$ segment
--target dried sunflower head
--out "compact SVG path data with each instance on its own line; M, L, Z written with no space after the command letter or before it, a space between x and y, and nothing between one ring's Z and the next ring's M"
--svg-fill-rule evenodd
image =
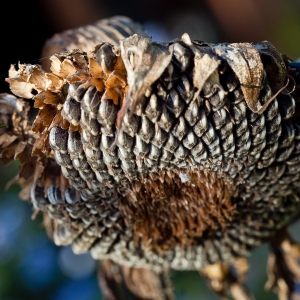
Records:
M7 126L1 128L4 138L0 140L1 158L3 162L19 158L21 163L19 181L23 186L23 197L32 202L35 209L45 214L57 245L71 244L75 253L90 252L95 259L111 261L132 268L147 268L160 273L171 268L181 270L200 270L205 277L212 279L217 271L221 274L217 279L220 295L243 280L233 276L229 266L234 264L243 279L245 274L245 259L254 248L282 233L291 220L297 218L299 205L300 131L298 96L299 73L290 65L291 60L277 51L269 42L213 44L191 40L187 34L171 42L153 42L138 25L125 18L112 18L96 24L97 29L91 27L70 31L54 37L47 45L57 46L66 51L51 55L50 72L38 65L26 65L12 66L7 81L14 96L3 94L0 100L0 121ZM26 100L32 101L37 114L32 122L28 115L29 107ZM112 262L102 266L108 277ZM127 267L121 267L120 272L126 281ZM247 295L246 291L239 285L241 295ZM71 50L73 42L81 48ZM133 292L133 285L126 284Z

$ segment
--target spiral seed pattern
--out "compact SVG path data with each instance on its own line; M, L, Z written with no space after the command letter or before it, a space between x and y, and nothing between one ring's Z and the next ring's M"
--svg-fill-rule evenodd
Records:
M68 74L60 88L61 109L57 111L62 120L46 128L49 132L48 140L54 160L61 167L61 173L69 184L65 189L56 185L45 188L37 184L32 186L31 199L36 208L47 213L57 224L54 234L54 242L59 245L71 244L75 253L91 252L95 259L110 258L125 265L134 266L148 266L158 270L164 267L171 267L175 269L199 269L206 265L221 261L231 262L238 256L248 256L251 250L267 240L296 214L299 206L300 175L300 125L295 98L291 94L280 92L275 95L273 84L266 71L260 87L258 99L261 105L268 104L264 110L259 112L252 109L245 94L245 86L238 74L225 57L219 54L218 45L198 44L191 45L186 39L169 43L172 47L171 59L159 77L146 90L134 105L129 104L120 120L120 112L125 104L128 82L122 82L120 53L112 43L103 43L98 46L94 58L101 71L97 77L91 67L91 61L83 52L80 71L89 75L72 81L73 74ZM201 89L195 85L196 57L200 52L213 55L219 63L213 73L206 78ZM151 237L152 225L147 228L142 226L143 217L149 219L149 224L157 224L157 237ZM75 53L60 57L60 62L75 60ZM179 220L168 219L168 212L178 210ZM179 239L163 238L162 227ZM168 199L167 186L177 196L177 200ZM148 247L145 237L152 239L153 249ZM199 228L193 233L178 234L192 228ZM217 188L213 195L213 187L223 187L222 192ZM201 210L201 206L206 207L205 213ZM178 191L187 191L185 196Z

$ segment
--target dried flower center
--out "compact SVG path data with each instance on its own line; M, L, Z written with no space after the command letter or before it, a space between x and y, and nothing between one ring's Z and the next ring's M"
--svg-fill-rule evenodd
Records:
M215 173L196 170L170 170L150 175L132 183L132 188L121 204L121 209L128 224L134 226L135 238L141 237L144 244L157 250L166 250L172 248L177 244L184 245L191 245L196 242L197 238L201 238L205 231L225 227L229 224L236 212L236 208L232 201L232 197L236 195L236 189L233 183L232 179L218 178Z

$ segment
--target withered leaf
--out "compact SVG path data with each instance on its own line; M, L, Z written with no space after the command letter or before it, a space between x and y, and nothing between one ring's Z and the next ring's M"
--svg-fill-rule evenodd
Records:
M33 156L37 156L41 157L44 155L42 155L45 145L47 138L48 140L49 132L47 131L45 131L37 138L33 146L31 155Z
M104 84L103 80L99 79L95 77L91 77L84 85L84 87L87 89L90 85L91 87L91 85L96 87L97 91L102 92L104 92L105 88L105 84Z
M114 74L119 77L119 79L125 83L127 82L126 77L127 79L127 74L124 63L121 57L119 56L118 55L114 68Z
M51 71L56 75L62 78L64 78L71 74L73 74L77 72L77 70L72 61L68 59L64 59L61 63L60 59L55 56L53 56L49 59L52 61L51 67Z
M62 100L61 94L54 93L49 91L50 90L45 90L47 91L43 91L34 97L34 107L41 109L46 105L44 104L50 104L57 107L58 106L63 103L63 98Z
M248 106L252 111L257 113L263 107L259 101L259 95L262 81L263 77L263 65L261 61L259 53L255 47L249 43L234 43L232 44L221 44L215 45L211 48L215 53L221 57L226 60L229 65L235 73L239 80L241 84L241 88Z
M56 114L57 110L54 106L48 104L41 110L40 110L36 118L32 127L33 131L38 132L43 132L43 130L51 124Z
M56 114L51 123L49 127L48 128L49 131L52 127L59 125L61 125L63 122L63 118L60 111L57 113Z
M116 89L112 88L107 88L106 92L105 93L105 98L110 99L112 99L115 105L118 105L119 104L120 94Z
M190 47L194 54L194 63L193 82L194 86L198 89L193 98L196 99L198 95L201 91L204 85L207 80L211 75L218 67L220 63L218 57L209 51L205 51L203 45L194 44L186 32L182 37L183 42L189 47Z
M52 91L52 92L56 92L60 91L64 83L64 81L57 76L53 74L49 73L45 73L46 78L48 79L46 89Z
M254 45L255 48L261 53L262 53L263 57L266 56L270 58L272 63L268 63L265 68L266 71L268 76L268 80L272 89L273 93L275 93L281 89L285 84L287 75L287 68L285 64L282 56L278 51L270 42L266 41L262 41Z
M16 70L14 65L11 65L10 69L9 70L9 77L4 80L9 83L11 92L17 96L28 99L31 99L34 95L32 92L35 88L34 84L24 81L24 79L20 77L19 72Z
M148 88L153 83L159 78L172 59L172 49L169 49L168 44L153 42L152 41L151 37L134 34L134 35L121 41L120 44L121 54L127 73L127 81L130 88L121 109L118 114L117 126L120 128L121 121L128 108L131 101L133 108L145 93Z
M65 77L70 74L76 73L81 71L83 72L87 72L88 70L88 66L87 62L85 58L86 53L78 49L73 49L75 50L58 53L57 53L51 56L50 60L52 61L50 70L56 75L60 77Z
M113 73L111 73L107 79L105 83L105 85L109 88L115 88L124 87L125 85L126 84L122 81L121 81L119 77L118 77Z
M40 96L44 98L44 103L46 104L50 104L57 107L58 106L64 102L64 100L61 94L51 92L47 90L39 94ZM36 98L35 96L34 101Z
M44 109L39 113L39 117L42 119L45 126L49 126L51 123L53 119L56 114L57 111L56 108L51 105L46 105Z
M169 50L166 44L151 42L151 38L146 36L140 36L136 34L120 42L120 44L123 61L127 71L127 82L131 88L130 91L131 96L138 99L142 96L150 85L159 78L172 59L172 54Z
M52 74L48 74L43 71L39 65L19 65L19 69L20 70L16 71L14 66L12 65L9 73L9 77L5 80L10 84L10 88L13 93L20 97L30 99L34 97L34 93L31 91L35 90L39 92L45 90L49 90L55 92L59 91L63 84L63 80L59 79L56 75Z
M201 52L197 49L194 60L195 65L193 77L193 82L195 87L198 88L198 92L202 91L203 86L206 81L217 68L218 68L220 61L218 60L214 57L212 57L208 54L201 54ZM195 99L197 96L197 92L194 97Z
M88 73L84 72L76 72L78 73L71 74L67 76L67 81L70 83L79 82L83 82L87 81L90 77L90 75Z
M43 97L43 93L45 92L42 92L40 93L36 96L34 98L34 107L37 108L41 109L43 108L45 104L44 102L45 98Z
M48 87L48 80L45 75L45 73L41 68L39 65L26 65L26 67L24 68L20 68L20 73L22 77L27 79L27 82L29 82L35 86L35 89L39 91L44 89L47 85ZM23 77L23 74L28 76L24 77Z
M79 49L76 49L71 51L72 55L71 54L72 60L77 68L82 70L87 71L88 69L88 64L86 59L86 55L87 53Z
M89 57L89 71L91 75L97 78L104 78L104 73L101 67L97 61L94 57Z

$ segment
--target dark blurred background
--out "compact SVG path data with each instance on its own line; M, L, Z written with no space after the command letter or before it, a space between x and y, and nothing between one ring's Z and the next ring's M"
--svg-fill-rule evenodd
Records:
M212 43L225 42L256 42L267 39L280 51L287 54L294 59L300 58L300 0L263 0L233 0L229 1L209 0L198 1L160 0L145 1L131 0L32 0L19 2L7 1L2 4L0 23L1 46L0 51L0 92L9 92L9 87L5 80L10 65L19 63L41 64L41 50L45 40L51 37L54 33L84 25L114 15L125 15L141 23L154 40L169 40L179 37L186 32L194 39L204 40ZM96 275L97 263L91 259L90 254L75 256L69 247L56 247L48 238L42 224L40 215L35 220L31 220L32 210L30 204L18 199L19 186L14 185L5 191L5 185L17 172L18 162L5 166L0 166L0 300L25 300L30 299L61 300L65 299L82 300L101 300L101 293L98 287ZM205 299L217 299L207 288L197 272L172 272L172 279L178 300ZM273 293L264 291L266 279L265 271L268 249L265 245L256 249L250 258L251 268L246 282L258 299L277 299ZM293 227L293 233L300 232L298 224Z

